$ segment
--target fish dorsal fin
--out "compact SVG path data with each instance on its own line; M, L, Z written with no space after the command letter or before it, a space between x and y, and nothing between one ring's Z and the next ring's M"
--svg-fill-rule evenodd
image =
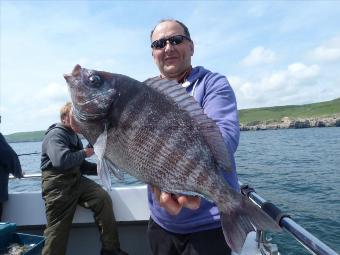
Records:
M177 81L171 80L162 79L158 77L147 79L144 83L148 86L158 91L172 100L179 106L179 108L187 112L190 116L197 124L197 126L202 133L209 147L212 152L219 167L226 170L231 171L231 162L228 150L226 144L225 144L220 130L214 121L207 116L203 111L202 107L195 101L194 97L187 93L185 88L182 87Z

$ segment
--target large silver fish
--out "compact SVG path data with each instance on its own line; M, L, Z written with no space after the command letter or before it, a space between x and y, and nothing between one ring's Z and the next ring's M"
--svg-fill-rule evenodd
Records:
M127 76L100 71L86 69L76 65L72 73L64 76L68 84L73 104L73 115L81 132L94 147L100 161L99 170L107 168L113 169L116 176L120 177L119 170L122 170L144 182L161 188L162 190L176 194L198 194L216 203L220 211L222 226L226 241L234 251L240 252L247 234L255 228L263 230L277 231L281 228L264 212L245 197L231 189L222 176L221 171L230 171L231 163L228 152L217 125L203 113L202 109L194 99L180 86L176 82L163 80L156 78L148 80L142 83Z

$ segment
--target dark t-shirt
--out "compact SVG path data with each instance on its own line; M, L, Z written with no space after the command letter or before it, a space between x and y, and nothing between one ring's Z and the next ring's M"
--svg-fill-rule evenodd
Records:
M10 146L7 142L2 134L0 132L0 202L6 201L8 198L8 178L10 173L14 175L14 176L18 178L22 177L22 171L20 162L18 157L16 153Z

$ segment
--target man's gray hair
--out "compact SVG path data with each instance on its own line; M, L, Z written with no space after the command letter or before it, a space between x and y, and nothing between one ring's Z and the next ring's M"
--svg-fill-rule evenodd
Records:
M151 32L150 37L151 42L152 40L152 36L155 29L160 23L171 21L178 23L183 29L184 31L184 35L191 39L189 30L185 24L175 19L164 19L160 20L156 26L155 26Z

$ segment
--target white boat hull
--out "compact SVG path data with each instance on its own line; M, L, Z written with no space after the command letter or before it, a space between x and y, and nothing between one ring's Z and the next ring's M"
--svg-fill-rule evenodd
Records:
M118 187L113 189L109 192L113 202L113 207L118 226L119 235L122 249L126 251L131 255L152 255L148 246L146 232L148 221L150 216L147 201L147 189L145 184L140 186ZM17 227L17 232L39 235L43 235L46 222L44 202L40 192L26 192L22 193L13 193L9 194L9 200L4 204L3 221L16 223ZM91 211L82 207L78 206L74 217L69 239L67 251L67 255L81 254L84 255L95 255L99 253L101 247L98 230L94 222L93 216ZM241 255L260 255L262 254L257 247L256 237L256 233L252 232L248 236L242 251ZM233 255L238 255L234 252Z
M149 217L149 210L147 204L147 194L146 185L131 187L120 187L112 189L110 193L113 203L113 207L116 219L118 222L118 229L122 248L127 251L131 255L146 255L151 254L147 244L146 233L147 224ZM24 193L10 193L8 201L4 204L3 221L16 223L18 232L33 234L42 235L46 222L44 202L42 199L41 192L26 192ZM95 224L91 211L82 207L78 206L73 220L73 224L68 242L67 255L81 254L84 255L94 255L99 253L101 247L98 230Z

